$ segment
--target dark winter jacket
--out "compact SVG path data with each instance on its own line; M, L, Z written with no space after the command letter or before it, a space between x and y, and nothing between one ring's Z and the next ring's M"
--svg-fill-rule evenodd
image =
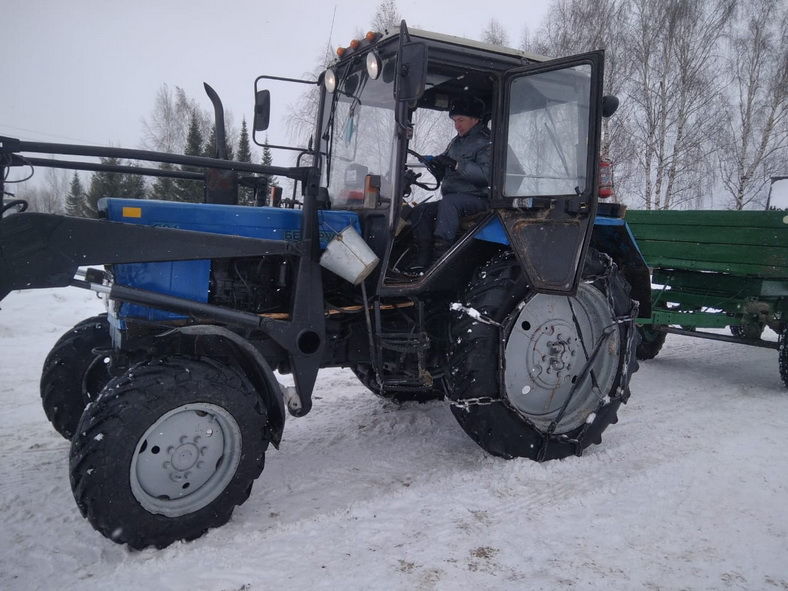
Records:
M482 197L487 197L489 193L490 177L491 142L489 129L481 123L475 126L464 136L457 135L451 142L444 153L457 162L456 170L447 170L441 186L442 194L461 193Z

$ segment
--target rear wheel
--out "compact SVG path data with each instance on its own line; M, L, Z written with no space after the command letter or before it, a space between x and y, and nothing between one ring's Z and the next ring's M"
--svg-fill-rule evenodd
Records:
M106 353L100 352L111 347L108 318L104 314L83 320L62 336L55 344L44 362L40 384L40 391L43 407L47 417L53 426L63 437L70 439L74 433L85 406L98 395L111 376L106 361Z
M558 296L532 293L527 287L518 262L510 252L503 253L481 268L467 289L462 310L452 324L455 348L451 356L452 411L462 427L479 445L492 454L509 458L519 456L541 461L580 453L592 443L599 443L603 432L609 424L617 422L616 410L628 396L630 375L638 367L634 357L633 303L629 297L629 286L608 257L591 250L584 273L585 282L581 283L575 296Z
M162 548L177 540L191 540L228 521L234 509L248 498L253 482L262 471L268 441L263 437L267 416L258 394L246 377L229 367L211 360L173 357L139 364L109 383L96 402L85 410L72 443L70 469L72 489L81 512L99 532L116 542L140 549L150 545Z

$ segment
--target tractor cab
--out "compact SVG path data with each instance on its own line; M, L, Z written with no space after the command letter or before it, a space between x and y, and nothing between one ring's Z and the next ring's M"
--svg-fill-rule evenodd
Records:
M352 210L359 215L365 239L381 260L381 267L372 275L378 293L413 293L466 281L457 262L481 261L503 245L512 245L535 287L546 292L570 292L578 286L579 262L588 243L595 207L599 144L598 120L601 108L602 52L595 52L552 61L529 53L429 32L407 29L403 21L400 31L386 35L372 33L338 51L339 56L318 79L320 105L313 140L320 163L320 186L325 197L324 208ZM479 102L483 124L491 130L492 153L488 192L490 208L487 214L463 221L456 243L420 277L404 279L399 270L414 253L407 214L421 202L441 199L440 180L435 178L423 156L442 153L456 133L447 113L454 100L469 99ZM548 247L557 257L533 256ZM539 248L527 248L536 241Z

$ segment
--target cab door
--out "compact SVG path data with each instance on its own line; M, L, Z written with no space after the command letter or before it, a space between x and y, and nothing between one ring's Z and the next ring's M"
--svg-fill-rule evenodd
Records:
M510 242L528 277L530 285L537 291L547 293L575 293L582 269L581 263L587 249L596 208L601 120L603 51L596 51L511 70L504 75L500 106L501 124L495 135L495 170L493 175L492 202L507 232Z

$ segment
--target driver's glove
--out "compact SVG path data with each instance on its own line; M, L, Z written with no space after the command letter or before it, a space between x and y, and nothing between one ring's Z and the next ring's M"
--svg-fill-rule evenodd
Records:
M439 183L440 183L445 175L446 170L445 166L441 163L440 158L433 155L426 155L421 158L423 162L429 171Z
M434 162L439 164L446 169L451 170L455 170L457 165L457 161L450 157L444 154L432 157Z

